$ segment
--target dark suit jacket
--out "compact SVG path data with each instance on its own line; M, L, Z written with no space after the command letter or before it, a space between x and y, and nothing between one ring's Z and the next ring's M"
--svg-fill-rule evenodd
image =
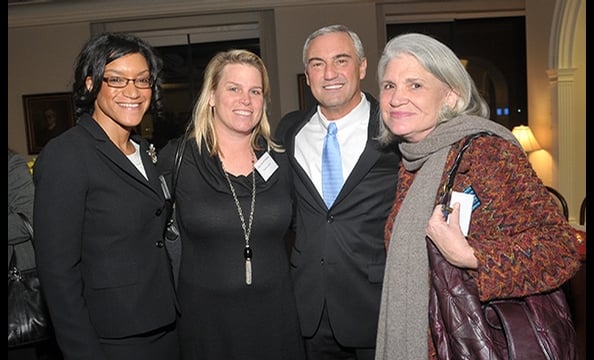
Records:
M380 117L378 103L371 95L366 94L371 106L367 143L359 160L345 183L332 208L328 209L311 180L295 159L295 135L310 120L316 109L312 108L307 112L293 112L284 116L277 128L276 139L285 146L294 174L294 188L297 206L294 224L297 233L291 255L291 266L303 336L312 336L317 328L325 302L336 338L342 345L352 347L375 347L375 342L386 253L384 247L384 225L394 199L400 157L395 149L381 149L377 141L372 139L378 134Z
M165 224L164 197L155 167L147 153L148 141L135 136L141 142L140 153L149 180L147 181L134 165L118 150L105 133L89 115L84 115L76 126L49 142L36 160L34 175L36 187L34 207L37 211L34 224L37 265L58 341L66 358L79 359L102 358L98 338L119 338L148 332L174 322L176 318L176 301L169 261L163 243L163 232Z

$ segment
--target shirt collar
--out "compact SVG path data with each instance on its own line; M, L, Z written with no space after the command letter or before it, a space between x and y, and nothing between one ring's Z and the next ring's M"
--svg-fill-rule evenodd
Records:
M358 105L350 112L343 117L332 121L328 120L322 113L319 109L319 104L316 114L318 120L323 128L327 130L328 126L330 122L334 122L336 125L339 131L345 127L355 123L361 119L367 119L368 115L369 107L367 104L368 103L364 93L360 92L361 99Z

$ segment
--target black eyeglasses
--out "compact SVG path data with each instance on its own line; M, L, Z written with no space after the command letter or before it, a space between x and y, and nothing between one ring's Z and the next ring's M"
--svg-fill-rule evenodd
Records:
M104 77L103 80L109 87L116 88L123 88L127 86L130 81L132 81L135 87L139 89L147 89L152 87L153 81L151 78L142 78L132 79L114 76Z

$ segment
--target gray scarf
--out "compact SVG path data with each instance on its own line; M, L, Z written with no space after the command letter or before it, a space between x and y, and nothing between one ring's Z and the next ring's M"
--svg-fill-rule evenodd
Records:
M404 168L409 171L418 171L397 215L394 222L387 256L378 326L376 360L391 360L428 359L427 343L428 335L428 298L429 288L428 269L429 265L426 249L426 226L435 206L435 200L449 150L451 146L468 135L483 131L489 131L520 146L511 132L506 128L490 120L474 116L462 115L440 124L424 139L417 143L401 143L399 147L402 154Z

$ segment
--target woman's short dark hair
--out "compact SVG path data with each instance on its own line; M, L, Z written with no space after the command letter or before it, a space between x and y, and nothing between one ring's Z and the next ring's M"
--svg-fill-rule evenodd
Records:
M150 45L135 35L123 33L113 33L107 32L94 36L86 43L76 59L73 88L73 96L75 107L75 112L77 117L84 113L92 114L94 107L94 103L102 85L106 65L117 59L130 54L140 53L147 61L152 82L152 95L149 110L155 117L159 117L163 107L162 102L161 73L163 66L162 60ZM86 85L87 76L92 79L92 88L88 89Z

